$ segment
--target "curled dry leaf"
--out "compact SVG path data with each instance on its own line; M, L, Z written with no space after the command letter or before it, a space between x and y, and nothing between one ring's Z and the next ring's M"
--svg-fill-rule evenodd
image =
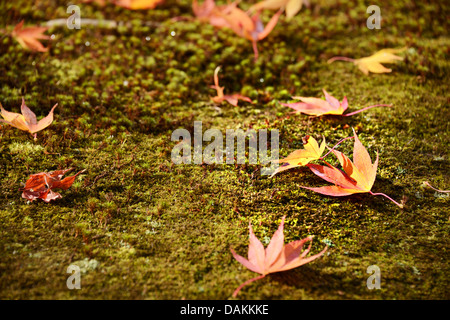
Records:
M252 11L259 11L265 9L278 10L283 8L286 12L286 16L288 20L290 19L298 13L302 7L303 1L305 0L264 0L259 2L252 6L249 10Z
M248 253L248 260L237 254L234 250L230 248L234 258L240 263L250 270L261 275L249 280L240 285L234 292L233 295L235 298L243 286L266 276L267 274L289 270L300 266L310 262L316 259L324 254L328 247L326 246L324 250L317 254L309 257L306 256L310 251L312 243L313 237L310 236L301 240L294 241L284 245L284 223L285 217L284 215L278 229L274 234L266 250L262 243L257 238L253 232L251 224L249 224L250 239ZM309 247L303 251L303 246L309 241Z
M152 9L154 8L164 0L117 0L113 2L119 6L132 10L139 10Z
M325 100L313 97L309 97L293 96L292 98L297 100L301 100L303 102L285 103L280 103L284 106L291 108L295 110L293 113L302 113L313 116L331 115L350 116L361 112L371 108L383 106L390 107L393 105L383 104L379 104L370 106L347 114L342 114L347 110L348 106L348 102L346 97L344 97L342 103L334 97L328 94L326 90L323 89Z
M286 163L286 165L278 167L273 173L270 177L272 177L276 174L283 171L300 166L304 166L310 162L314 160L320 159L325 149L326 145L324 136L320 148L317 141L313 137L307 136L303 138L304 149L296 150L289 154L286 158L273 161L279 163Z
M36 27L38 26L23 27L24 23L24 19L20 23L15 26L11 34L21 45L21 46L25 48L33 51L44 52L48 51L48 48L44 47L39 40L47 40L51 38L43 33L49 28L45 27Z
M383 66L382 63L394 63L398 61L402 61L404 58L394 54L402 52L407 48L402 48L400 49L383 49L368 57L358 59L354 59L346 57L339 57L341 56L334 57L328 60L328 64L338 60L345 61L353 62L364 74L368 75L369 72L376 73L389 73L393 70Z
M220 103L224 101L225 100L231 104L236 107L238 104L238 100L243 100L252 103L252 100L248 97L235 93L231 95L224 95L223 91L225 87L220 87L219 84L218 73L220 69L220 65L215 69L214 76L214 81L215 85L211 86L209 86L217 91L217 96L210 98L216 103Z
M324 195L333 196L346 196L357 193L369 193L373 195L380 195L384 196L402 208L403 206L386 195L382 193L373 193L371 190L376 177L378 162L378 153L375 161L373 165L370 156L368 152L362 144L354 130L355 141L354 145L353 162L345 155L341 152L336 150L332 151L338 159L344 171L342 171L326 162L326 166L311 164L307 164L313 173L327 181L336 184L333 186L327 186L315 188L307 187L301 187Z
M67 169L63 170L59 170L47 173L43 172L31 175L27 181L23 189L22 198L32 201L36 199L41 199L47 203L51 201L63 197L58 193L53 191L53 189L61 189L65 190L69 188L73 183L78 175L84 172L86 170L83 170L72 176L67 177L63 179L64 174L73 169Z
M24 98L22 98L21 114L7 111L0 105L1 114L4 120L0 119L0 121L11 125L21 130L27 131L36 136L37 132L42 130L50 125L53 121L53 114L54 110L58 104L55 104L48 115L39 121L37 121L36 115L25 105Z

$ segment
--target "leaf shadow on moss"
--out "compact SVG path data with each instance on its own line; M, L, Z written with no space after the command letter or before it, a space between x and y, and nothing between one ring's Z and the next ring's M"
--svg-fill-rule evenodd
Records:
M311 266L303 266L297 270L291 270L284 272L271 274L271 278L275 281L285 285L294 287L297 289L303 289L309 292L313 292L317 295L332 296L339 292L338 295L350 296L354 294L361 294L358 289L360 285L361 279L357 278L350 280L345 278L346 275L338 273L330 274L321 271L321 270Z

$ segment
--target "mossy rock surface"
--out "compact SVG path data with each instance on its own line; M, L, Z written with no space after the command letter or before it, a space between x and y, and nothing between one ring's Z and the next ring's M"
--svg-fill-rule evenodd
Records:
M220 30L194 19L189 0L169 0L152 10L132 11L110 5L80 4L82 18L103 19L125 22L117 28L84 25L78 30L56 25L46 32L54 38L43 43L51 48L45 54L26 51L10 36L0 38L0 102L7 111L19 112L22 97L40 119L58 102L53 124L33 137L13 127L0 124L0 299L229 299L238 285L256 275L232 258L230 246L242 255L247 255L249 221L265 246L286 214L285 242L315 235L312 252L319 252L327 244L331 246L323 257L294 270L274 274L245 287L237 298L247 299L449 299L449 196L422 185L425 180L440 189L450 189L448 85L450 81L448 7L442 2L385 1L381 3L382 29L368 29L365 1L313 1L288 22L283 15L272 33L258 44L260 58L254 63L251 43L224 29ZM260 165L173 165L171 133L178 128L192 129L198 119L206 129L278 129L280 133L280 158L302 147L302 137L310 135L318 139L325 136L330 146L355 131L374 160L377 151L381 159L373 192L382 192L406 204L403 210L384 198L364 194L335 198L320 195L299 186L320 186L328 184L305 168L295 168L270 178L260 175ZM340 100L347 95L351 111L381 102L394 105L390 108L374 108L351 117L311 117L289 114L290 110L279 103L291 101L291 96L322 96L322 87ZM62 198L50 203L22 200L20 191L30 174L67 168L86 169L70 189L61 191ZM0 3L1 29L11 30L22 18L30 25L67 17L67 1L21 1ZM383 48L407 47L403 62L388 65L393 73L365 75L349 62L326 63L331 56L365 57ZM239 92L250 97L254 103L240 102L238 107L211 102L214 69L220 65L220 82L226 93ZM66 283L70 264L82 265L81 290L68 290ZM381 271L381 290L367 289L368 266L377 265ZM338 149L352 156L353 143L348 139ZM266 11L262 19L267 22L272 12ZM254 0L239 5L246 10Z

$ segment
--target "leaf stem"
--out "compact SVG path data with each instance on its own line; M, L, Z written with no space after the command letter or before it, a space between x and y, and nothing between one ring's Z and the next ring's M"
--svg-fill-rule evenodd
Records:
M374 193L371 191L369 191L370 194L375 196L379 196L380 195L385 197L396 204L398 206L403 209L404 206L401 204L400 204L385 194L383 193Z
M336 56L331 58L326 62L329 64L335 61L344 61L353 62L356 60L351 58L340 56Z
M252 41L252 43L254 54L254 61L256 62L258 58L259 54L257 46L257 41Z
M332 146L334 147L330 149L328 153L327 153L323 156L318 159L322 160L330 153L341 143L346 140L351 139L352 139L355 137L353 136L345 138L344 138L339 141L335 146Z
M392 107L392 104L376 104L378 105L374 105L366 107L362 109L360 109L356 111L343 115L344 116L351 116L353 115L361 112L371 108L383 106L388 107Z
M438 192L446 193L450 193L450 190L440 190L430 185L431 184L427 181L423 182L423 184L427 185L429 187Z
M265 274L259 276L246 281L242 284L234 291L232 296L235 297L236 297L240 290L246 285L254 281L264 278L267 275Z

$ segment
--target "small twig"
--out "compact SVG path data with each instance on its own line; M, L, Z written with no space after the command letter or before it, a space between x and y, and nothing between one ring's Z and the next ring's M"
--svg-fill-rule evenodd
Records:
M105 237L105 235L97 235L95 236L90 239L91 241L94 240L100 239Z
M104 27L109 28L116 28L118 24L117 23L117 22L113 20L109 20L87 19L80 19L81 25L88 25ZM67 26L67 19L63 18L61 19L56 19L45 22L44 25L48 27L62 27Z
M80 20L80 26L86 25L107 28L113 29L120 26L124 26L130 28L134 25L130 22L128 22L109 20L104 20L84 18ZM63 18L59 19L50 20L44 23L45 26L50 27L62 27L67 26L67 19ZM161 26L161 23L152 21L143 21L142 24L146 26L157 27Z
M124 163L120 165L119 164L115 167L118 169L119 169L125 165L127 165L131 163L135 160L134 155L134 153L131 158L131 160L126 163Z
M105 171L105 172L95 177L93 182L90 184L84 187L87 188L88 188L95 184L100 178L102 178L111 172L113 171L111 170L107 171Z

